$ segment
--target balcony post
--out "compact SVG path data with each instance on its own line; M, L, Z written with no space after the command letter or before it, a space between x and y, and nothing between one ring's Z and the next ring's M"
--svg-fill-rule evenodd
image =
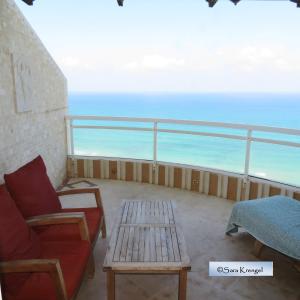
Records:
M71 153L72 159L74 155L74 141L73 126L73 119L71 119L69 125L70 137Z
M246 152L245 159L245 164L244 173L242 194L243 196L243 200L246 200L247 196L246 195L246 186L248 182L250 163L251 146L252 138L252 129L248 129L247 134Z
M153 124L153 170L154 172L156 168L157 158L157 127L158 123L156 120Z

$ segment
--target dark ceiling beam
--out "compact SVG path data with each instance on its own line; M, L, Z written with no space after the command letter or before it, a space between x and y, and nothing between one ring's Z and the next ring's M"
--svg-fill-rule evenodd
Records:
M208 2L209 6L209 7L213 7L217 2L219 0L205 0Z
M205 0L208 2L209 6L209 7L213 7L217 2L219 0ZM298 8L299 6L300 8L300 0L289 0L292 2L296 3ZM229 0L232 2L236 5L239 1L240 3L240 0Z
M298 8L299 6L300 8L300 0L289 0L292 2L296 3Z
M219 0L205 0L208 2L209 6L209 7L213 7L217 2ZM21 0L24 2L29 5L33 5L34 0ZM300 0L289 0L292 2L297 4L297 7L300 7ZM119 6L123 6L124 0L117 0L117 2ZM241 1L239 0L229 0L232 2L236 5L236 4Z
M33 5L34 0L23 0L26 4L31 5Z

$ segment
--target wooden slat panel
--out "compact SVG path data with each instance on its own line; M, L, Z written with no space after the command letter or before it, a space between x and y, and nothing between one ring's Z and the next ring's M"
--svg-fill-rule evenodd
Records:
M142 182L145 183L149 183L149 164L145 163L143 163L142 166Z
M145 227L140 227L139 230L140 234L139 232L140 239L139 237L139 247L138 260L139 262L143 262L144 260L145 244Z
M100 160L93 160L93 177L96 178L101 178L101 167Z
M82 159L78 159L77 162L77 169L78 177L84 177L84 160Z
M269 192L269 196L271 196L280 195L281 193L281 189L276 187L271 186Z
M165 228L166 235L166 239L168 255L168 260L169 262L173 262L175 260L174 257L174 253L171 234L171 229L168 227Z
M129 237L127 246L126 261L132 261L133 250L134 234L134 226L131 226L130 229L129 233Z
M165 185L165 166L159 165L158 170L158 185Z
M157 260L158 262L162 262L162 249L161 240L160 229L161 228L157 227L155 229L155 240L156 250Z
M134 230L134 236L133 249L132 260L133 262L137 262L138 261L139 243L139 232L140 228L139 227L135 227Z
M124 230L124 234L123 236L121 249L120 256L120 261L126 261L127 249L128 242L130 229L129 227L125 227Z
M297 200L300 200L300 192L295 192L293 198Z
M114 255L113 260L115 261L119 261L120 259L120 257L122 245L124 233L124 227L121 227L118 233L118 235L115 248L114 253Z
M162 255L162 258L163 262L169 261L168 260L168 252L167 247L166 234L166 230L165 232L166 228L165 227L161 227L160 229L161 237Z
M257 199L258 195L258 183L251 182L250 185L249 199L251 200L253 199Z
M133 181L133 163L131 162L126 162L126 175L125 179L126 177L126 181Z
M218 188L218 175L213 173L210 173L209 188L209 192L208 194L210 195L217 196Z
M237 200L237 191L238 183L238 179L234 177L228 177L228 184L227 195L227 199L232 200Z
M109 178L112 179L117 179L117 161L109 161Z
M199 192L199 187L200 175L200 171L192 170L191 181L191 191Z
M182 169L180 168L175 167L174 170L174 187L179 188L183 187L182 186Z
M73 177L73 162L71 158L68 158L67 161L67 178L69 178Z

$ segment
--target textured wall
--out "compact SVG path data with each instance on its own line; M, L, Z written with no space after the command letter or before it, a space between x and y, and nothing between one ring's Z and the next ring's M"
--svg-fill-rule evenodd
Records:
M0 183L3 182L3 174L13 171L39 154L43 156L47 166L49 176L55 186L60 184L66 174L66 136L64 119L67 105L67 88L66 79L15 4L13 0L0 0ZM16 103L16 87L14 66L16 58L24 61L30 69L30 87L31 91L30 95L31 109L26 112L17 112Z

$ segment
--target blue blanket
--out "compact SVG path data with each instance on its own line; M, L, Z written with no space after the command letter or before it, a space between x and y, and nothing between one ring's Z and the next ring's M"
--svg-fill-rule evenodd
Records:
M235 204L233 208L229 222L226 231L227 234L238 232L238 227L242 227L258 240L264 244L290 257L300 260L300 202L291 198L282 196L275 196L256 200L244 201Z

